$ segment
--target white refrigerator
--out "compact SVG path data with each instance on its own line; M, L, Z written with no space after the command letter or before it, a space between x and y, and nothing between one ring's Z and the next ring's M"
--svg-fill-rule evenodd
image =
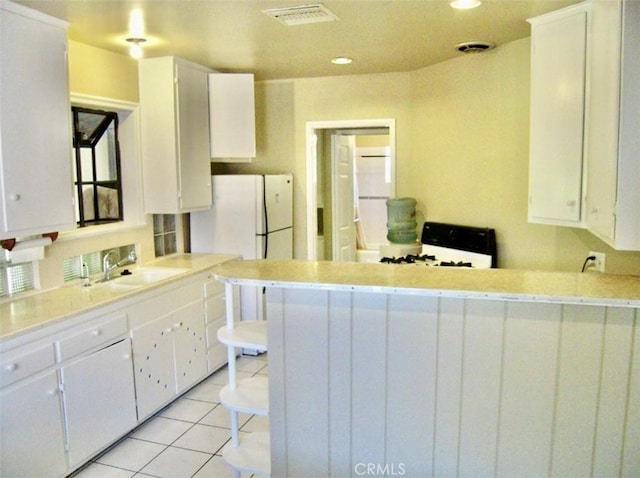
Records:
M213 204L211 210L191 213L190 220L191 251L195 253L201 252L216 253L239 254L245 259L271 258L276 259L291 259L293 255L293 237L292 233L293 213L292 201L293 193L293 178L291 174L277 175L213 175L212 180ZM264 298L262 288L243 286L240 291L241 320L264 320Z

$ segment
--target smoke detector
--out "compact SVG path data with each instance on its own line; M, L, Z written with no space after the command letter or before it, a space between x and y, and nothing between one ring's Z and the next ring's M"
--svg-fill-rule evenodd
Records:
M313 5L295 6L275 9L263 10L263 13L289 26L312 23L324 22L338 20L338 17L321 4L311 4Z
M455 47L457 51L464 53L477 53L486 51L494 48L495 44L490 42L472 41L457 44Z

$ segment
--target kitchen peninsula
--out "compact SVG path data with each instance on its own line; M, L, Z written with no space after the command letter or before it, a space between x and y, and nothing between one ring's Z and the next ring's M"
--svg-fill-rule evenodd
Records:
M390 476L640 476L640 335L636 323L640 306L640 281L639 277L491 269L482 270L408 267L396 265L267 260L226 263L213 269L217 279L230 284L266 286L268 331L271 464L272 476L360 476L364 472Z

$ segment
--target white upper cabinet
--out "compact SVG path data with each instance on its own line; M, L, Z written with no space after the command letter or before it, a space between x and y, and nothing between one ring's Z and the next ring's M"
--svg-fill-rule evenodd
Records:
M530 20L532 27L531 62L530 170L529 175L529 222L577 226L581 224L583 169L583 147L584 137L586 64L587 52L587 10L584 4Z
M206 209L211 206L211 182L209 148L209 124L207 75L211 70L173 56L140 60L139 65L139 83L145 212L175 214Z
M529 221L586 228L613 248L621 250L640 250L640 155L640 81L640 2L633 0L593 0L532 19L532 51Z
M587 195L586 220L588 228L598 237L616 249L627 250L640 250L640 1L592 0L591 41L589 130L587 146Z
M252 74L227 74L211 73L209 77L210 150L211 157L214 162L248 162L256 156L254 78Z
M75 228L73 200L72 145L67 60L67 23L4 0L0 5L1 18L0 29L1 40L0 67L0 238L10 238Z

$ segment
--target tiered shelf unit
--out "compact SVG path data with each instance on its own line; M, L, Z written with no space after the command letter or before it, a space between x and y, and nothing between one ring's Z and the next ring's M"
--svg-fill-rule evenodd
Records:
M269 407L268 398L268 379L264 377L253 377L237 381L236 370L236 354L238 348L262 351L267 350L267 325L265 320L258 321L238 322L234 320L233 300L234 288L232 284L225 284L226 304L226 324L218 330L217 335L219 341L227 346L229 383L220 391L220 401L230 412L231 441L223 449L224 460L234 469L234 478L240 478L240 473L247 473L262 476L270 476L270 441L268 432L255 432L239 438L238 413L243 413L267 416Z

